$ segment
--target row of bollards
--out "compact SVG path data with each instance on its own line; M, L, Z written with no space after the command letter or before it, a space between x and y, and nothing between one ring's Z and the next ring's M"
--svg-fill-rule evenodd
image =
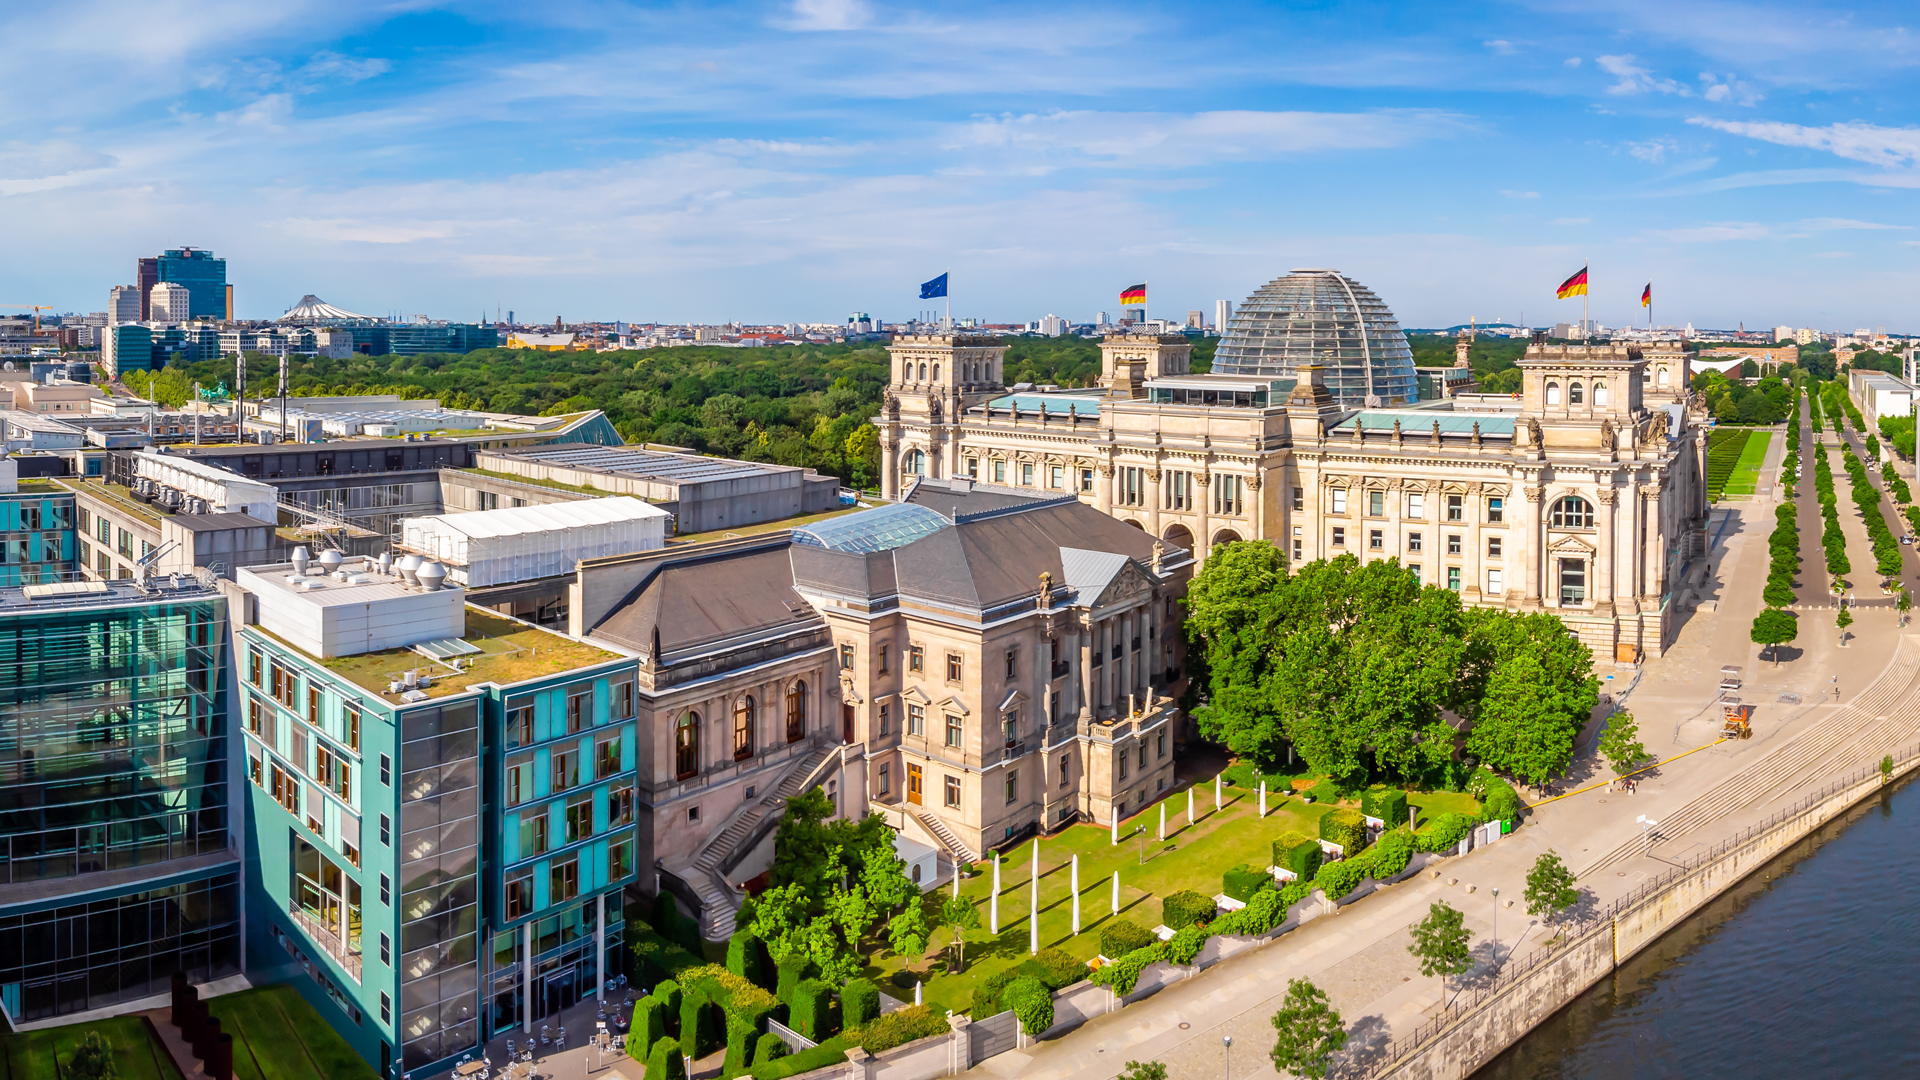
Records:
M198 988L190 985L184 972L177 972L173 975L171 989L172 997L171 1020L213 1080L233 1080L233 1035L220 1032L220 1020L211 1016L205 1003L199 996Z

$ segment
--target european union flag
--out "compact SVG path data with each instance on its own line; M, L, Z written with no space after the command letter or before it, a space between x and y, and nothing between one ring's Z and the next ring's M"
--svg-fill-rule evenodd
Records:
M920 286L919 298L924 299L947 297L948 293L948 273L944 272L942 274Z

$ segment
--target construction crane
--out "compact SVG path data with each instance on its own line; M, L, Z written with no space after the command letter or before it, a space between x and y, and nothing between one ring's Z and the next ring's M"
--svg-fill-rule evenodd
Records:
M52 311L52 306L27 304L0 304L0 307L15 308L30 308L34 313L34 334L40 334L40 311Z

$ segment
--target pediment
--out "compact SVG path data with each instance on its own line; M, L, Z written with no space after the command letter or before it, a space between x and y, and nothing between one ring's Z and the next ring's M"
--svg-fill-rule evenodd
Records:
M904 690L898 695L902 700L913 704L926 705L931 703L932 699L918 687L914 686Z
M1578 536L1574 535L1565 535L1549 544L1548 550L1552 553L1566 555L1593 555L1597 549Z
M1009 692L999 705L997 711L1004 713L1014 709L1026 701L1027 697L1024 693L1017 689Z
M1135 561L1129 559L1112 578L1093 606L1100 607L1124 604L1151 593L1153 582Z
M939 703L939 708L946 712L956 712L962 715L970 715L970 711L966 706L963 700L957 696L950 696Z

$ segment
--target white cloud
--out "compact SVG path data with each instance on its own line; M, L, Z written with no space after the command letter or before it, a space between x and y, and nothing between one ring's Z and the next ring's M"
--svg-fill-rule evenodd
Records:
M1573 68L1579 67L1582 63L1582 58L1577 56L1569 57L1563 62L1566 67Z
M1849 251L1828 251L1814 254L1812 257L1829 259L1834 258L1847 258L1852 257L1854 253Z
M39 143L12 141L0 143L0 180L42 180L110 166L117 162L113 156L88 149L69 141L52 140Z
M1607 93L1614 95L1632 95L1651 92L1692 96L1693 92L1690 88L1671 79L1654 77L1649 69L1639 66L1633 54L1599 56L1596 61L1605 72L1616 77L1618 81L1607 89Z
M1627 142L1623 144L1628 153L1633 157L1652 164L1658 164L1664 161L1668 153L1678 150L1677 144L1667 139L1657 139L1645 142Z
M871 12L863 0L794 0L791 6L792 17L785 25L791 29L807 31L838 31L858 29L869 24L872 18Z
M1390 148L1452 135L1471 127L1471 118L1445 111L1401 109L1354 113L1228 111L1176 114L1077 111L985 117L952 128L943 140L944 150L998 149L1018 153L1028 164L1043 165L1034 155L1053 155L1138 166L1182 166L1218 159L1256 160L1297 153Z
M1508 190L1504 189L1498 193L1505 197L1519 199L1537 199L1541 196L1538 192L1532 191Z
M1702 117L1689 117L1687 123L1780 145L1823 150L1844 158L1892 169L1911 168L1920 162L1920 127L1893 128L1856 121L1841 122L1823 127L1812 127L1776 121L1731 121Z
M1786 239L1805 239L1822 232L1865 230L1869 231L1907 230L1912 227L1840 218L1809 218L1775 225L1753 222L1719 222L1690 227L1647 231L1647 237L1673 242L1701 243L1742 240Z
M1589 217L1565 217L1552 220L1549 224L1565 226L1590 224L1592 219Z
M1483 46L1499 55L1513 55L1518 51L1511 41L1503 40L1490 40L1481 42Z

